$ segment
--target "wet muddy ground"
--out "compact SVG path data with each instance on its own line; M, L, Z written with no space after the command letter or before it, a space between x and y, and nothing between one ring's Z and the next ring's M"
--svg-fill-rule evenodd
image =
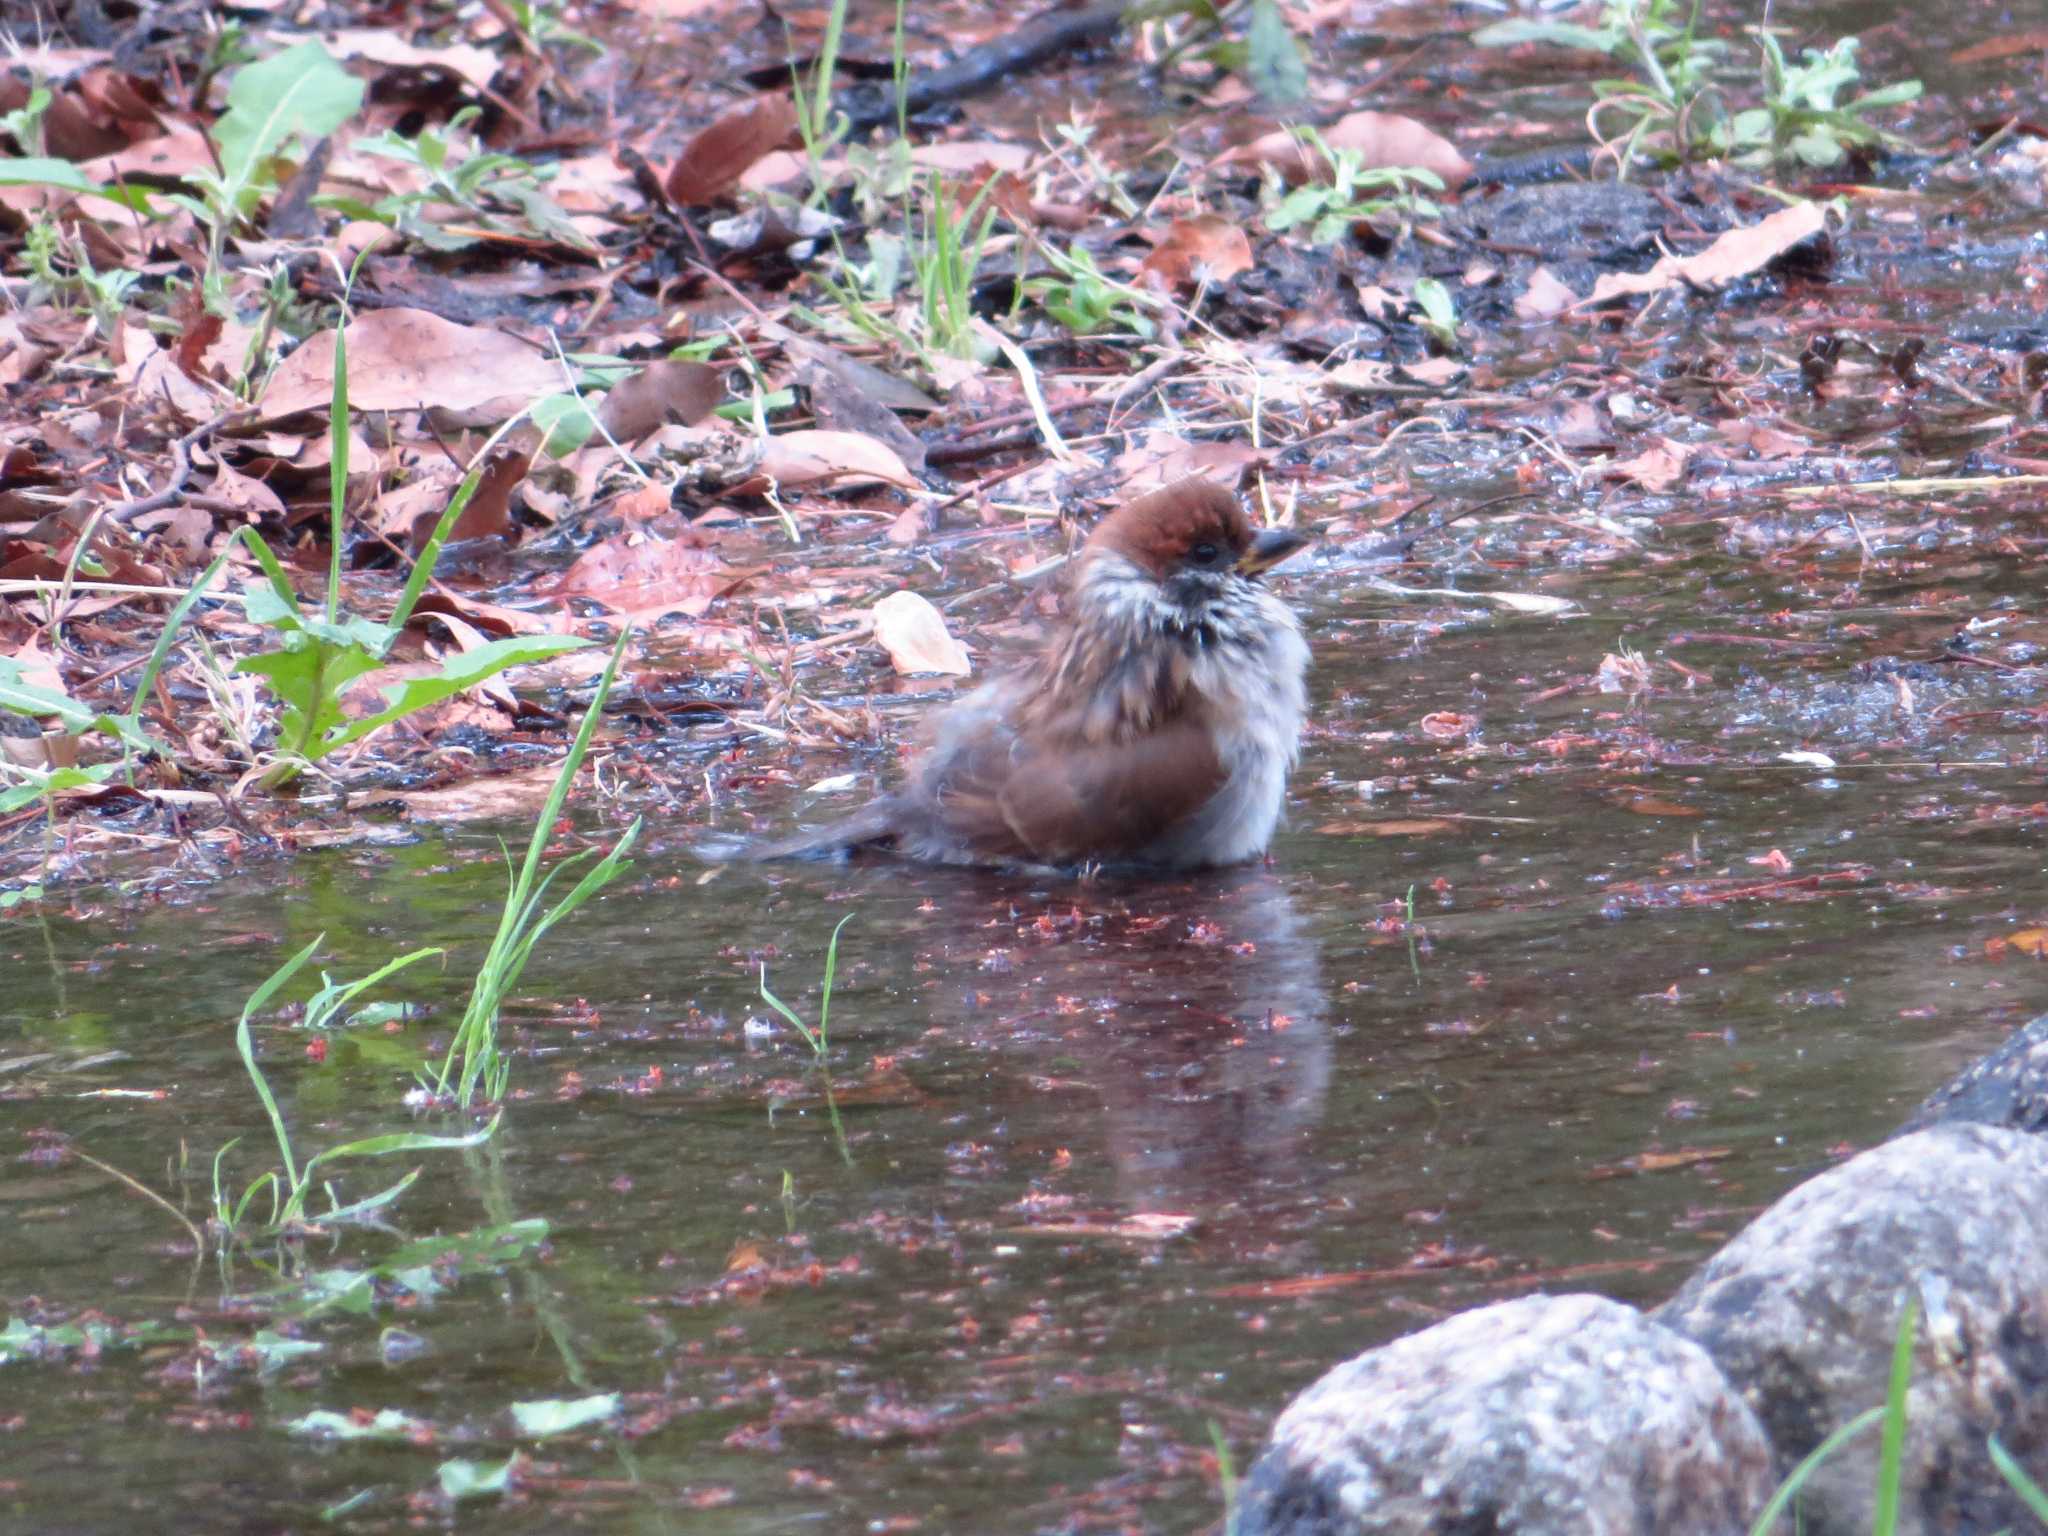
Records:
M1652 1301L1785 1188L1890 1130L1924 1094L2048 998L2039 486L1997 478L2041 471L2039 197L2010 174L1952 166L1875 173L1822 264L1578 328L1513 316L1528 257L1496 251L1506 286L1462 291L1471 373L1428 398L1362 396L1359 427L1277 457L1327 538L1279 579L1314 639L1316 705L1286 829L1264 867L1164 881L1037 879L869 863L705 871L692 843L825 816L887 776L921 704L869 650L828 646L801 673L803 697L884 727L863 743L798 745L754 729L730 679L613 714L572 842L651 817L634 874L546 941L511 1017L515 1091L488 1148L395 1158L386 1180L350 1167L345 1198L422 1166L390 1217L407 1240L490 1230L499 1245L393 1261L390 1233L320 1233L296 1250L289 1306L260 1267L197 1262L188 1232L111 1168L203 1221L220 1164L234 1189L275 1159L232 1033L243 1000L289 953L324 932L323 969L354 977L421 943L450 950L391 989L420 1011L311 1039L285 1014L258 1019L258 1049L303 1149L416 1126L397 1097L447 1040L524 827L387 819L295 856L112 859L0 930L0 1303L0 1524L42 1530L405 1528L447 1514L443 1464L523 1462L487 1518L504 1531L1200 1531L1220 1516L1222 1467L1245 1468L1285 1398L1342 1357L1464 1307L1542 1288ZM847 563L909 570L977 641L1013 644L1029 603L990 590L1024 536L959 526L913 560L861 522L830 535ZM1874 79L1917 68L1939 93L1920 119L1932 139L1988 113L2019 66L1954 66L1948 55L2011 24L1965 6L1933 55L1868 8L1813 19L1816 36L1863 28ZM1385 67L1461 88L1475 122L1527 122L1547 74L1459 48ZM759 975L812 1020L830 933L850 913L840 944L826 1076L760 998ZM619 1394L606 1424L550 1437L521 1431L513 1405ZM1744 215L1725 180L1658 184L1705 231ZM308 1308L308 1275L335 1283L378 1262L374 1306ZM1609 469L1679 445L1682 472ZM1472 245L1401 257L1469 273ZM1485 598L1565 600L1542 613Z

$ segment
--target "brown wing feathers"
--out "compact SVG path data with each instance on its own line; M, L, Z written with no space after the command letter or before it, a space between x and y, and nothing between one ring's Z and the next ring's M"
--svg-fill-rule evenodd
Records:
M1186 719L1120 742L1019 758L996 798L1007 826L1038 861L1056 864L1137 855L1179 821L1196 813L1221 787L1226 777L1208 731Z

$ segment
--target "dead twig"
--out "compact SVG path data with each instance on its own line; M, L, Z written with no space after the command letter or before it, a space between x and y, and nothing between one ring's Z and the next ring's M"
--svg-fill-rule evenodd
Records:
M149 496L113 505L103 510L110 521L126 524L146 514L169 507L178 500L193 471L192 450L229 422L250 414L256 409L253 405L244 404L230 408L175 440L171 446L176 462L171 476L162 489Z

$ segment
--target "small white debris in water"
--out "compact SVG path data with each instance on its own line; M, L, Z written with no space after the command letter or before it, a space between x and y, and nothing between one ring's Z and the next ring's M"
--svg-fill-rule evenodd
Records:
M771 1021L750 1014L743 1020L742 1027L743 1036L749 1044L763 1044L773 1037L776 1027Z
M1779 761L1825 769L1832 769L1837 766L1836 761L1829 755L1820 752L1803 750L1786 752L1778 754Z
M834 794L844 793L858 786L863 776L858 773L848 773L821 780L807 787L804 793L811 795Z

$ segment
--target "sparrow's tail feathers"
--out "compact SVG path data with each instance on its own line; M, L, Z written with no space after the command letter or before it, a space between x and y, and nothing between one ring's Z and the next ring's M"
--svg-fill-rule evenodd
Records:
M879 802L836 822L783 837L715 846L699 844L698 853L719 862L753 862L794 859L842 859L858 849L890 840L896 830L893 808L886 802Z

